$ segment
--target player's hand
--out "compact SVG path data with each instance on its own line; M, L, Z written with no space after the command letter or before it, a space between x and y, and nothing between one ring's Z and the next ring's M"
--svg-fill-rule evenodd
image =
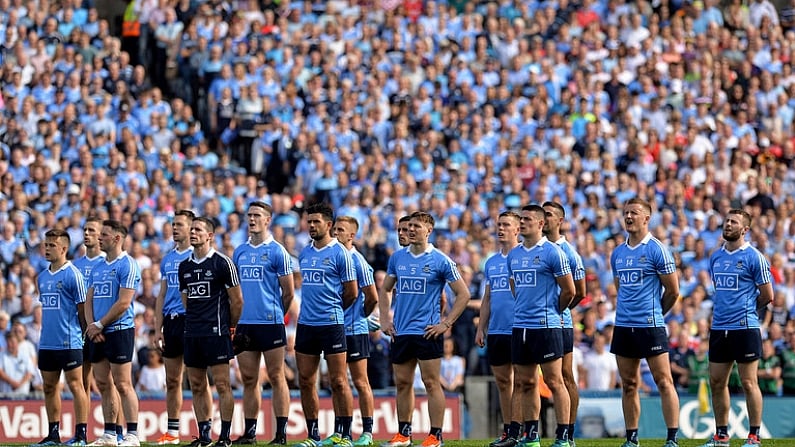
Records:
M161 354L164 352L165 344L163 335L161 331L157 330L155 332L156 336L155 339L154 344L156 348Z
M479 327L476 332L475 339L475 344L481 348L485 346L485 340L486 338L484 332Z
M390 318L382 318L381 325L381 331L385 334L391 337L395 335L395 331L394 328L393 323Z
M98 342L97 337L102 335L102 328L95 323L92 323L87 326L85 335L87 339L92 340L90 341ZM103 339L104 342L104 336Z
M445 323L444 322L434 325L430 325L426 326L424 338L429 339L433 339L438 337L444 334L450 327Z

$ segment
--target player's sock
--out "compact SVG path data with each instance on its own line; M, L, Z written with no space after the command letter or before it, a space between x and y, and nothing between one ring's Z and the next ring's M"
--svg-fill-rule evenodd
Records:
M288 421L288 417L276 417L276 435L280 437L286 437L286 426Z
M520 423L516 421L512 421L509 425L509 427L507 431L508 436L515 439L518 439L520 435L521 425Z
M127 425L127 430L128 434L132 434L137 436L137 432L138 424L137 422L128 422Z
M309 437L310 438L316 441L320 441L320 438L318 426L318 419L307 419L307 429Z
M556 440L561 440L561 441L569 439L568 438L568 424L558 424L557 428L556 429Z
M362 428L363 433L371 433L373 432L373 428L374 418L372 417L363 417L362 420L363 430Z
M400 422L399 420L399 433L404 436L409 437L411 437L412 431L410 422Z
M203 421L198 423L199 431L199 438L203 440L207 440L211 439L211 420L206 420L208 421Z
M125 428L121 425L115 424L115 431L116 435L120 437L124 435L123 429Z
M340 419L340 430L339 432L343 438L351 439L351 434L352 416L341 416Z
M221 430L219 435L219 439L224 440L230 439L231 427L231 420L227 421L223 420L221 422Z
M677 442L678 428L679 427L675 427L673 428L668 428L667 430L667 434L666 441L672 441Z
M178 436L179 434L179 419L171 419L169 418L167 422L167 429L168 433L172 436Z
M437 440L442 441L442 428L440 427L431 427L429 434L435 436Z
M104 426L104 433L106 434L110 434L117 435L117 427L115 423L105 423Z
M754 435L757 437L761 436L760 435L760 426L750 426L749 435Z
M626 440L632 443L637 444L638 444L638 429L636 428L634 429L627 429L626 432Z
M249 438L253 438L256 436L256 432L257 418L244 418L244 429L245 437Z
M570 425L569 423L568 435L568 439L570 440L574 440L574 431L575 425L576 424L572 423Z
M87 424L85 423L78 423L75 427L75 437L79 439L86 440L87 440Z
M529 439L535 439L539 436L538 432L539 424L539 420L529 420L524 422L524 427L526 435Z
M58 421L56 422L52 422L48 424L48 437L53 440L58 440L60 439L60 435L59 430L60 422Z
M723 438L728 437L728 428L727 424L722 426L716 426L716 435L719 437Z

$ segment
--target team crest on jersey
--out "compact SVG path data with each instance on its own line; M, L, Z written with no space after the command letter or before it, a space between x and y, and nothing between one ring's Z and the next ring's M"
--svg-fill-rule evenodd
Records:
M109 274L110 276L114 276L116 275L116 271L117 270L114 269L110 270Z
M324 258L322 262L323 265L325 266L329 266L331 263L331 259L329 258Z
M208 271L204 272L206 277L208 278L212 278L213 275L212 270L206 270Z
M536 256L533 260L533 264L536 265L540 265L541 263L540 257L538 256Z
M639 257L638 262L640 264L644 264L646 261L646 256L644 255Z
M267 261L268 259L268 255L267 253L262 255L261 254L260 260L263 261Z
M738 261L736 265L736 269L742 269L743 267L743 263L740 259L740 261Z
M422 269L423 273L427 273L426 274L431 272L431 270L430 266L426 264Z
M60 289L59 290L63 288L63 286L62 281L58 281L56 284L56 289Z

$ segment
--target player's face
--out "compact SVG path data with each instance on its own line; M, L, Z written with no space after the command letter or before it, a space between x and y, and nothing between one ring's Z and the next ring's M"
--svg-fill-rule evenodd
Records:
M519 233L519 222L514 218L506 216L503 216L498 219L497 226L497 237L500 242L515 242Z
M313 240L323 240L330 232L332 223L324 218L324 216L319 213L307 215L308 233Z
M334 225L332 234L344 245L349 245L355 239L356 232L353 228L352 224L348 222L344 222L340 221L335 223Z
M250 207L247 214L247 219L250 233L257 234L264 232L270 224L271 216L266 210L260 207Z
M68 248L65 238L50 237L45 239L44 244L44 257L49 262L57 262L66 259L66 255Z
M545 223L543 229L544 234L549 234L551 231L559 229L562 219L559 214L559 210L553 207L549 206L544 207L545 215Z
M187 216L179 215L174 218L172 225L172 235L174 242L179 243L183 243L189 239L190 235L191 220Z
M629 204L624 207L623 214L626 231L632 232L645 230L648 226L650 216L641 204Z
M83 231L84 243L87 248L93 248L97 246L99 242L99 236L101 232L102 228L101 223L94 221L85 224Z
M409 243L414 244L420 244L424 243L428 241L428 237L431 231L428 225L424 223L417 219L411 219L408 223L408 237Z
M737 214L729 214L724 221L722 237L725 241L734 242L744 237L747 228L744 224L742 215Z
M99 236L99 246L102 251L108 252L114 249L121 239L121 235L115 232L112 228L107 226L103 226Z
M213 236L213 232L209 231L204 222L198 221L193 221L191 225L190 236L190 242L192 246L196 247L200 247L210 243L209 242Z
M539 236L541 231L543 228L545 219L540 218L539 214L531 211L522 211L521 214L519 233L524 237L530 237Z
M404 247L409 245L408 231L409 231L409 221L405 221L398 224L397 232L398 238L398 242L400 246Z

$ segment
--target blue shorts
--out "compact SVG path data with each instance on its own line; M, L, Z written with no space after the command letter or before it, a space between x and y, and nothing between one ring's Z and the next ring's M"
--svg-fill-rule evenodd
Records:
M316 326L312 326L299 323L296 328L295 351L303 354L316 356L343 353L347 351L347 347L345 333L344 325L340 324Z
M86 342L91 344L89 354L91 363L98 363L106 359L111 363L118 364L122 364L131 362L133 357L135 330L134 328L129 328L116 331L103 333L106 341L97 343L93 342Z
M610 352L618 356L629 358L638 359L652 357L669 352L669 344L666 329L662 327L655 327L639 328L616 326L614 332L610 348Z
M163 358L177 358L183 356L185 348L184 343L184 314L163 315L163 337L164 343Z
M543 364L563 357L563 332L561 328L526 329L522 328L514 328L512 334L512 347L511 345L512 364L521 365Z
M252 351L259 352L263 352L282 347L286 345L286 333L284 324L239 324L236 329L233 344L236 352Z
M742 329L738 330L711 330L709 338L709 361L712 363L749 363L757 360L761 358L762 350L762 343L761 334L759 329Z
M74 369L83 365L83 349L54 350L44 349L39 349L38 365L40 370L50 372L69 371Z
M564 355L568 354L573 352L574 340L574 328L564 328L562 329L563 333L563 349Z
M367 360L370 356L370 345L369 336L366 334L355 334L346 336L347 352L347 362L350 363L362 360Z
M508 334L487 335L487 357L490 366L501 366L512 363L511 352L512 340L512 336Z
M232 341L228 335L217 335L213 336L185 337L185 341L184 364L188 367L204 369L215 365L227 363L234 357L232 346Z
M397 364L405 363L411 360L431 360L443 357L443 337L439 337L427 339L422 335L400 335L393 337L392 341L390 354L392 363Z

